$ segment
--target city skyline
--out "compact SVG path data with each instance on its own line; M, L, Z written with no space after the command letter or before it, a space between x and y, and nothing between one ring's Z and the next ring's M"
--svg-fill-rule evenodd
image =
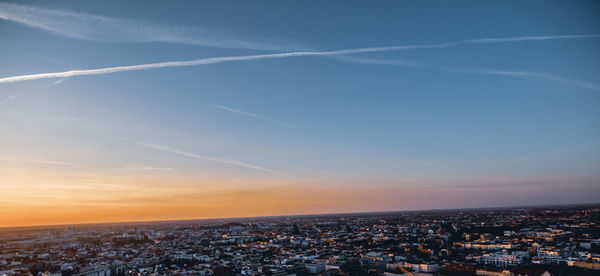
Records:
M226 219L86 225L78 225L0 229L0 272L4 275L67 275L90 276L131 275L324 275L375 275L398 276L424 275L437 276L468 275L597 275L600 259L597 223L600 210L597 205L521 208L375 213Z
M272 1L225 3L183 1L170 3L167 10L162 2L0 1L0 61L0 206L0 227L18 226L361 212L597 203L600 196L600 45L600 19L595 14L599 7L594 1L477 2L436 3L436 9L423 2L311 2L299 4Z

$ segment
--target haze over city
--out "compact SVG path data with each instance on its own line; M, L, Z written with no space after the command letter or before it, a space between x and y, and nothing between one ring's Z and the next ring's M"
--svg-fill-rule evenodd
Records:
M600 196L600 8L596 1L325 1L242 1L234 2L182 1L0 1L0 227L21 226L361 212L597 203Z

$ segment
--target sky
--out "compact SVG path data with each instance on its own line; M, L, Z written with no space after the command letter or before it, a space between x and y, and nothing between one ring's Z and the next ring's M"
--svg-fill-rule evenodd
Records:
M597 203L600 196L600 19L598 1L209 1L0 1L0 226L12 226L280 215L561 204Z

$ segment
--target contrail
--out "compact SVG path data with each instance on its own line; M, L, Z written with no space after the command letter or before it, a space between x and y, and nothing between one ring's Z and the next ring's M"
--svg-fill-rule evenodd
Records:
M23 75L0 78L0 83L8 83L31 80L54 78L62 78L86 75L99 75L127 71L145 70L150 69L172 67L195 66L226 62L259 60L308 56L336 56L363 53L421 49L432 48L444 48L462 44L485 43L494 43L537 40L570 39L593 38L599 38L600 34L590 34L586 35L570 35L548 36L532 36L505 38L488 38L465 40L441 44L419 45L407 45L384 47L378 47L347 49L328 51L302 51L268 54L241 56L215 57L184 61L174 61L144 64L112 67L82 70L73 70L60 72Z
M305 131L307 131L307 129L299 127L290 123L289 123L275 119L260 115L235 109L221 105L213 104L213 106L227 111L244 115L261 119L273 122L282 125L298 129Z
M50 165L71 166L80 166L80 164L72 163L73 162L56 161L52 160L36 159L22 159L4 158L0 158L0 161L8 161L17 162L34 163Z
M579 87L584 88L596 90L600 90L600 84L593 83L572 79L562 77L548 74L544 74L535 72L519 71L502 71L498 70L478 69L455 69L454 72L460 72L478 74L500 75L507 76L519 77L524 78L532 78L543 79L551 81Z
M233 160L222 159L218 158L208 157L186 152L159 145L142 142L120 137L111 136L107 136L107 137L135 144L141 146L145 147L159 150L173 153L192 158L202 160L213 162L222 163L253 169L263 171L280 175L285 175L284 173L274 170Z
M0 3L0 19L8 20L65 37L91 41L136 43L153 42L161 42L196 45L221 48L231 48L280 51L285 50L298 49L298 47L283 47L282 42L270 44L240 39L240 37L210 30L202 27L186 26L173 26L158 24L141 20L128 19L51 9L39 7L4 3Z
M281 42L275 43L265 43L236 38L231 35L199 27L162 25L140 20L104 16L16 4L0 3L0 19L8 20L63 36L82 40L116 42L130 42L134 43L151 42L163 42L206 46L210 47L250 49L259 50L274 50L278 51L296 49L300 47ZM491 43L512 42L532 40L542 40L588 38L598 37L598 33L590 35L566 35L544 36L526 36L506 38L488 38L465 40L439 44L404 46L408 49L442 48L469 43Z
M520 71L508 71L478 68L464 68L446 67L416 62L401 60L390 60L372 59L348 57L338 58L339 60L376 65L393 65L407 67L412 67L459 73L473 74L496 75L523 78L530 78L541 79L578 87L587 89L600 90L600 84L571 79L553 75L534 72Z

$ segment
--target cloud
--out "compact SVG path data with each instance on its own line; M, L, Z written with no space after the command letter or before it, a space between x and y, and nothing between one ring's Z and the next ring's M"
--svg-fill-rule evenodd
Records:
M521 78L546 80L576 87L595 90L600 90L600 84L571 79L553 75L535 72L519 71L508 71L478 68L469 68L447 67L402 60L391 60L373 59L349 57L338 57L338 59L345 61L367 64L380 65L392 65L397 66L421 68L448 72L472 74L495 75Z
M218 108L231 112L241 114L247 116L253 117L269 121L282 125L293 128L299 129L305 131L307 131L307 129L299 127L290 123L289 123L275 119L260 115L235 109L220 105L214 104L212 105Z
M188 157L201 160L220 163L228 164L258 170L280 175L286 175L283 173L275 170L253 165L243 162L234 160L230 160L218 158L208 157L182 151L159 145L142 142L120 137L110 136L106 136L108 137L119 140L145 147L159 150L169 152Z
M68 79L64 78L61 78L59 79L58 79L52 82L53 83L48 86L48 87L52 87L60 84L66 80Z
M63 78L61 79L59 79L53 82L54 86L55 85L62 83L65 79Z
M519 156L511 159L511 161L517 163L526 161L536 159L536 156L530 155L525 155L523 156Z
M550 36L535 36L504 38L489 38L466 40L441 44L421 45L412 45L381 47L363 48L347 49L328 51L302 51L268 54L240 56L214 57L183 61L174 61L122 66L93 69L79 70L72 70L60 72L23 75L0 78L0 83L9 83L23 81L53 78L64 78L76 76L91 75L100 75L118 72L144 70L160 68L194 66L228 62L272 59L309 56L337 56L364 53L433 48L444 48L457 45L471 43L492 43L537 40L566 39L589 38L599 38L600 34L592 34L588 35L572 35ZM489 73L498 74L545 78L550 80L561 81L570 81L559 77L528 72L489 71Z
M6 97L0 100L0 104L7 102L15 98L17 96L13 94L14 95L9 95Z
M154 167L142 166L139 166L135 167L128 167L124 169L130 170L149 171L163 172L168 171L172 171L175 169L168 167Z
M293 49L293 47L284 47L274 46L269 44L234 38L230 35L209 30L205 28L186 26L175 26L161 25L146 21L120 18L57 10L39 7L4 3L0 3L0 19L16 22L34 28L50 32L61 36L83 40L113 42L141 43L146 42L161 42L196 45L221 48L232 48L270 50L276 50Z

